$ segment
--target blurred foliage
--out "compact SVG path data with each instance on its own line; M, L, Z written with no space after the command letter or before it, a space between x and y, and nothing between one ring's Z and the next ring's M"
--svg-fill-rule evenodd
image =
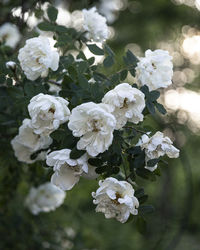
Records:
M4 250L69 249L70 242L74 242L72 249L123 250L140 250L144 249L153 250L199 250L200 242L200 222L199 218L200 204L199 198L200 188L200 174L199 170L200 140L198 136L189 131L186 126L178 124L175 116L171 116L167 121L162 121L159 116L145 120L146 125L161 131L167 129L172 133L181 152L180 159L169 161L168 166L162 165L161 176L153 186L151 182L145 184L144 189L148 190L149 202L155 205L156 212L146 217L148 222L146 233L142 235L135 229L136 225L134 221L123 225L113 220L105 220L103 214L96 214L91 199L91 192L96 189L96 183L81 180L80 184L67 193L65 204L54 212L42 213L37 216L31 215L27 209L22 206L24 197L28 192L30 182L39 185L47 178L45 168L41 168L41 162L34 165L33 173L27 170L26 165L18 167L18 163L13 154L11 147L7 142L11 140L10 134L16 135L17 131L9 131L9 124L0 128L4 132L0 134L1 141L0 148L1 171L0 180L0 192L4 194L0 196L0 249ZM117 54L115 60L119 62L125 46L130 43L135 43L141 46L142 50L155 49L160 41L176 40L183 26L187 25L199 29L200 23L200 14L197 10L183 5L179 6L174 5L171 0L155 0L151 2L147 0L133 1L129 0L127 8L121 11L119 17L113 25L116 35L109 43ZM33 10L35 4L43 1L23 1L13 0L6 3L1 0L0 5L1 11L0 24L8 21L19 25L21 33L26 34L26 26L21 19L12 17L11 12L12 7L22 6L23 11ZM16 109L12 99L12 92L8 103L13 109L13 122L19 127L22 120L26 115L24 109ZM96 1L65 1L71 11L93 5ZM4 94L2 89L0 112L9 105L3 99ZM73 228L76 233L75 237L70 237L67 233L67 228ZM179 131L185 135L185 143L180 143ZM4 65L0 64L0 71L8 72ZM193 84L199 88L198 76ZM109 65L113 63L108 59L104 64ZM105 69L112 73L112 69ZM143 224L140 220L137 224ZM33 166L29 165L30 171ZM139 184L141 180L137 179ZM21 98L19 94L19 102ZM40 177L44 176L44 180ZM8 191L5 187L9 187Z

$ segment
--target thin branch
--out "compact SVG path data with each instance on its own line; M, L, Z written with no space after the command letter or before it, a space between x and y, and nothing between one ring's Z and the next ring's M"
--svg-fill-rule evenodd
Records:
M48 82L57 86L61 86L61 83L59 83L53 80L48 80Z

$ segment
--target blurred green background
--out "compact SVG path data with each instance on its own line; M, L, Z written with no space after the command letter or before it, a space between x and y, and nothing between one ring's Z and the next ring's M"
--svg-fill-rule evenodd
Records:
M169 161L169 165L161 168L161 177L155 182L145 182L139 179L139 184L144 187L149 196L149 203L155 206L155 212L147 217L147 232L143 235L136 230L134 221L126 224L121 224L114 220L106 220L103 214L98 214L94 212L95 207L92 203L91 192L97 189L97 182L83 180L68 193L64 204L54 212L42 213L37 216L31 215L27 209L22 205L27 191L28 182L31 176L27 174L27 166L20 167L9 165L11 175L2 177L5 169L3 169L0 179L0 187L3 191L4 186L10 186L6 200L2 200L0 208L0 249L5 250L73 249L82 250L86 249L95 250L175 250L200 250L200 139L199 135L200 125L200 75L199 71L200 57L200 1L196 0L141 0L137 1L125 0L106 0L110 3L114 2L117 6L111 21L111 38L108 42L119 58L127 47L138 56L143 56L146 49L167 49L174 58L174 85L162 93L161 100L170 113L165 118L156 116L144 122L157 130L163 131L172 138L177 147L181 149L180 159ZM32 11L37 1L0 0L0 6L1 10L0 25L7 21L17 24L26 39L28 30L26 25L18 15L13 16L12 9L22 6L22 12L27 12L31 7ZM99 7L102 1L83 1L52 1L58 6L68 9L69 13L96 5ZM40 176L41 165L35 166ZM128 77L129 81L133 82L134 78ZM23 45L23 41L16 50ZM36 184L38 177L34 177ZM1 148L3 154L3 144Z

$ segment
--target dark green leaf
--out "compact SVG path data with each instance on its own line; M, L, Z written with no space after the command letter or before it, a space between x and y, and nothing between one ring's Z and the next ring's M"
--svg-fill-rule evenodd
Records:
M148 161L147 162L147 166L149 167L153 167L158 163L160 159L158 158L154 158L156 159L152 159Z
M103 63L105 68L106 67L110 67L114 64L114 60L112 56L108 56L104 59Z
M145 193L144 194L144 189L142 188L140 188L135 191L135 196L138 198L142 197Z
M89 65L93 65L95 61L95 57L92 57L88 59L88 61Z
M142 204L147 201L148 197L148 195L144 195L142 196L138 199L140 204Z
M153 172L149 171L148 169L142 168L137 168L136 170L136 174L142 178L147 179L151 181L155 181L156 179L156 178Z
M70 158L73 159L77 159L81 157L85 152L85 150L79 150L75 147L76 148L73 148L70 154Z
M128 50L126 54L127 58L131 65L132 64L136 64L138 61L137 57L129 50Z
M101 159L95 158L90 158L88 161L88 163L92 165L93 166L101 166L103 162L102 161Z
M100 166L102 167L97 167L95 170L95 171L97 174L101 174L105 172L106 172L106 171L108 168L108 166Z
M135 76L135 74L136 72L134 68L133 69L129 69L129 71L134 78Z
M149 94L149 89L147 85L145 85L140 88L140 89L145 95L146 96L150 95Z
M127 70L122 70L120 73L120 80L122 81L126 79L128 72Z
M79 84L81 87L81 88L86 89L88 89L88 82L84 75L79 74L78 76L78 80Z
M106 44L105 43L104 48L105 52L112 57L114 56L114 53L110 47Z
M87 46L92 53L96 55L104 55L104 50L98 47L97 45L93 44L87 44Z
M146 106L149 112L153 115L155 114L155 108L153 103L148 101L146 102Z
M156 102L155 105L157 109L161 114L165 115L167 112L163 105L159 103Z
M55 27L54 25L48 22L40 22L42 23L38 24L38 28L41 30L46 31L54 31Z
M112 173L114 174L118 174L120 170L120 168L119 167L116 167L112 168Z
M154 207L151 205L141 205L139 208L139 212L143 214L152 213L155 211Z
M160 94L160 92L155 90L153 92L152 90L149 94L149 97L152 102L157 100L159 98Z
M67 28L64 26L60 25L56 25L55 27L55 31L59 32L60 33L64 33L69 31L68 28Z
M50 5L47 10L48 18L49 16L50 21L55 22L57 18L58 12L58 10L54 7L51 5Z

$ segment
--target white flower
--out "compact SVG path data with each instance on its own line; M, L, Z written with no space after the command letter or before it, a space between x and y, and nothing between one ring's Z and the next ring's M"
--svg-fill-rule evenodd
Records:
M87 159L88 159L87 154L85 154L78 159L70 159L70 155L71 151L70 149L61 149L63 150L54 151L47 155L47 159L46 162L48 166L53 166L54 168L55 173L52 175L51 180L52 183L57 186L63 190L68 190L72 189L75 184L79 181L80 177L84 172L88 174L88 170Z
M12 47L10 48L15 48L18 42L20 41L21 35L20 35L18 27L15 25L10 23L6 23L1 26L0 27L0 40L1 42L5 42L5 45Z
M146 85L148 86L150 90L155 90L159 88L165 88L172 84L173 69L172 58L169 54L169 52L164 50L154 50L156 51L147 50L145 53L145 57L139 59L139 62L137 63L136 72L136 77L141 85Z
M110 113L110 109L109 105L103 104L96 104L92 102L88 102L80 105L73 109L71 114L69 120L68 126L70 130L72 130L74 137L81 137L77 144L77 149L82 150L87 150L88 154L94 157L100 153L102 153L107 150L112 143L113 137L113 131L116 125L116 120L114 116Z
M126 123L128 121L132 122L136 124L141 121L143 121L143 116L142 112L145 106L145 97L143 93L139 90L137 88L133 88L132 86L127 83L122 83L118 85L113 89L106 93L102 100L103 103L109 104L112 108L112 113L115 117L117 122L116 127L116 129L121 129Z
M96 42L101 42L105 41L108 37L108 27L106 23L106 18L101 15L97 12L96 7L94 7L88 10L84 9L82 10L84 19L83 24L85 31L88 31L87 37L92 40Z
M61 97L56 97L49 95L40 93L32 98L29 105L28 104L28 109L31 119L32 126L36 134L49 134L58 128L61 124L65 123L69 119L70 111L68 107L69 102L63 98Z
M19 50L19 53L18 58L20 62L20 64L26 76L29 80L35 80L39 77L46 77L48 74L49 68L55 71L58 69L59 59L59 55L57 51L50 46L49 38L41 36L39 37L32 38L27 40L25 46Z
M138 213L137 207L138 208L139 207L139 203L137 199L134 195L134 190L131 185L128 182L124 181L119 181L115 178L109 177L104 180L99 182L99 186L101 186L96 190L98 191L92 193L93 199L94 197L93 203L97 205L96 210L96 212L100 212L104 213L106 218L115 218L122 223L125 223L128 219L130 215L130 214L137 215Z
M152 159L156 159L166 154L169 158L175 158L179 157L179 152L180 152L177 148L172 145L172 142L169 137L164 137L163 133L158 131L158 132L151 137L150 138L146 135L143 135L137 144L137 146L140 146L142 150L145 150L145 160L147 164L147 161ZM153 166L155 167L145 167L151 171L154 171L157 167L157 165Z
M66 194L65 192L49 182L43 184L36 188L32 187L25 201L25 204L31 212L32 214L36 215L40 213L41 212L49 212L54 210L58 207L63 204Z
M13 70L15 70L16 66L16 63L12 61L8 61L7 63L6 61L6 68Z
M28 163L32 163L36 161L37 160L44 160L46 156L46 152L43 151L33 160L30 158L33 153L41 149L45 149L49 147L53 140L48 136L46 136L35 134L31 125L31 120L29 119L25 119L19 129L19 133L11 142L15 155L18 160L22 162Z

